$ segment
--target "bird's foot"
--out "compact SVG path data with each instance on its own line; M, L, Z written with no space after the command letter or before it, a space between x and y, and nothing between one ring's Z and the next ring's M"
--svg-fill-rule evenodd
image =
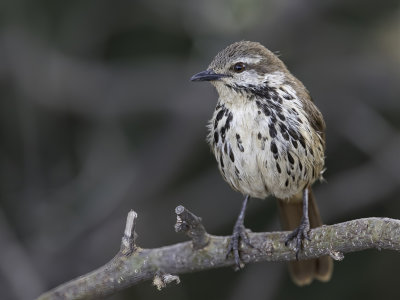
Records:
M298 256L301 249L303 240L306 239L310 241L309 230L310 232L310 226L309 219L307 218L302 218L301 221L300 225L287 236L285 240L285 245L288 246L289 242L292 240L296 241L295 242L295 247L294 249L296 253L296 260L298 260Z
M242 222L237 222L234 227L230 242L228 248L227 256L231 253L233 253L235 262L235 270L243 269L244 265L244 264L241 260L239 250L241 242L245 243L248 247L254 248L254 247L250 242L247 232L247 231Z

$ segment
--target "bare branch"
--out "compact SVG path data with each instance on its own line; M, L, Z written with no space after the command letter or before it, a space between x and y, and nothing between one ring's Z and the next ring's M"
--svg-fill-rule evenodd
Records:
M194 241L186 242L154 249L142 249L135 245L134 232L136 213L131 211L128 215L126 228L120 251L111 261L94 271L63 284L41 295L38 299L92 299L106 296L143 281L152 279L155 286L160 289L172 281L179 283L179 278L173 274L180 274L235 265L232 256L225 256L230 239L230 236L215 236L207 234L199 218L180 205L176 210L178 217L177 231L185 231ZM299 255L299 259L308 259L328 255L337 260L342 260L345 253L353 252L373 248L379 249L400 250L400 220L385 218L364 218L333 225L312 229L310 233L311 241L304 241L304 248ZM242 244L241 254L242 260L246 263L262 261L290 261L296 258L295 251L283 244L288 232L250 233L249 238L254 248L249 248Z

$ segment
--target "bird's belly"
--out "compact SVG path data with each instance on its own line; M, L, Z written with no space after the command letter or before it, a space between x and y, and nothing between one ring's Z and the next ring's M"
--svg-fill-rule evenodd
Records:
M306 176L299 169L299 164L301 164L303 169L307 163L298 158L301 156L293 154L289 149L292 156L297 158L292 165L287 158L287 154L283 153L276 155L270 150L271 142L280 143L276 140L269 141L262 137L260 139L256 136L251 139L246 148L243 144L244 152L231 150L233 155L229 155L229 150L230 146L227 146L227 155L222 151L222 158L224 161L224 167L219 166L222 175L232 188L244 194L263 199L272 194L277 197L283 199L289 198L303 189L310 179ZM230 156L234 156L234 161L230 160Z
M220 171L223 177L230 185L234 189L244 194L257 198L265 198L269 195L273 195L281 199L287 199L301 191L306 185L311 184L319 177L323 168L324 158L322 147L315 143L316 136L311 135L304 137L305 133L298 129L297 135L287 137L285 132L269 130L270 126L259 121L255 118L246 120L254 120L250 123L238 123L225 133L224 138L219 137L218 143L212 143L212 148L218 163ZM221 131L210 130L210 136ZM277 128L280 124L276 124L273 128Z

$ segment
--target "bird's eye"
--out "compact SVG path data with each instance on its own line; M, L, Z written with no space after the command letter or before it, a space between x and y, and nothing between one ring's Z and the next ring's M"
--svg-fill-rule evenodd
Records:
M237 73L239 73L243 72L246 68L245 64L241 62L239 62L233 65L233 71Z

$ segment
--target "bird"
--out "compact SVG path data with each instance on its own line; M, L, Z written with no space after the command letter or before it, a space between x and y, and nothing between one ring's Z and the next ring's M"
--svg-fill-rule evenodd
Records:
M325 282L330 280L333 269L333 260L328 256L307 260L298 260L304 239L310 239L309 230L323 224L312 191L312 183L321 178L325 168L325 124L322 114L313 101L307 89L288 69L279 57L258 42L240 41L228 46L217 54L206 70L192 76L191 81L209 81L216 89L219 97L212 117L208 124L208 132L207 141L216 160L223 179L235 190L243 194L244 198L240 212L233 229L228 252L233 254L236 268L240 270L244 265L240 257L240 249L241 241L251 246L244 224L245 211L250 198L264 199L273 195L277 200L283 229L292 231L285 240L286 247L294 244L297 260L289 262L289 272L294 283L300 286L309 284L315 279Z

